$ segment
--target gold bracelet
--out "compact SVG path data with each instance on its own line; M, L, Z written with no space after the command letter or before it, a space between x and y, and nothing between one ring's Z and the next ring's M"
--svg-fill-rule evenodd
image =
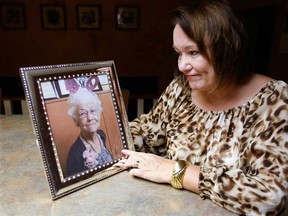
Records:
M178 160L180 161L177 161L173 170L171 182L171 184L174 188L181 189L183 188L183 179L186 170L189 165L183 160Z

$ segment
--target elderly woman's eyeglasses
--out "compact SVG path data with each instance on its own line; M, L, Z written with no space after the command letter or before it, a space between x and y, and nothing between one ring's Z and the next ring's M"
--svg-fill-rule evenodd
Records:
M94 116L96 116L98 113L96 108L92 108L92 109L89 110L91 111L85 110L80 110L78 114L81 119L86 118L87 118L88 114L89 113Z

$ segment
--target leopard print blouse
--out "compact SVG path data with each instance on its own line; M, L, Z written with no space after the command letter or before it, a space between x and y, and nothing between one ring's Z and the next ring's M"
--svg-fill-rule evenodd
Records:
M191 89L183 79L179 77L174 79L161 96L150 112L142 115L130 123L130 127L136 150L153 153L175 160L185 160L192 164L199 165L200 169L199 183L200 195L203 199L208 198L218 205L241 215L274 215L282 211L287 203L288 193L288 86L285 82L273 80L266 84L254 97L244 105L225 111L204 111L193 104L191 98Z

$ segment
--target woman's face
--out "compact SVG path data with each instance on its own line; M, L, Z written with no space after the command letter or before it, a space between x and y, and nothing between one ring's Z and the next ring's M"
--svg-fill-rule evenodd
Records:
M192 90L207 91L212 90L216 83L215 72L213 67L211 63L201 54L200 54L196 43L189 38L178 24L174 27L173 36L173 46L175 50L178 55L178 66L179 70L185 75L189 83L189 85Z
M100 115L97 110L94 103L90 102L88 103L84 103L77 106L76 113L78 124L82 132L91 133L95 133L99 127L100 125Z

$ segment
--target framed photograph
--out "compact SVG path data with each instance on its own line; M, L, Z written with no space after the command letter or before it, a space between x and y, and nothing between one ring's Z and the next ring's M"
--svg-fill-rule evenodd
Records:
M82 63L20 68L20 74L29 108L38 144L41 154L46 174L49 184L52 200L54 200L120 172L122 169L112 166L122 158L122 149L134 149L131 139L126 111L114 63L114 61L101 61Z
M77 16L78 28L81 29L93 30L94 29L100 29L101 27L101 7L98 5L77 5Z
M121 30L135 30L139 29L139 23L140 11L139 6L133 6L117 5L116 8L116 29Z
M24 4L20 3L0 3L0 18L1 28L4 29L26 29L26 17Z
M53 5L55 4L49 5L42 5L44 4L40 5L41 16L42 28L44 30L62 30L66 29L66 13L65 6L63 5Z

